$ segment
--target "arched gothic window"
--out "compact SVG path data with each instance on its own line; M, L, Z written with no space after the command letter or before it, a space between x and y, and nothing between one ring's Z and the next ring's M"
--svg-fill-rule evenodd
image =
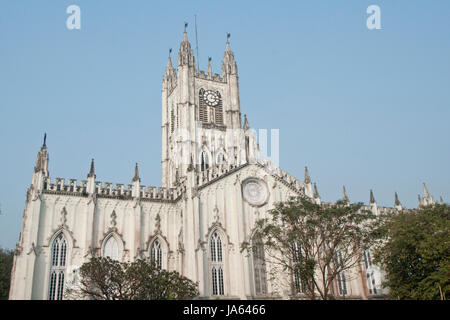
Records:
M160 270L162 267L162 247L160 241L157 239L155 239L152 243L151 247L150 248L150 259Z
M372 262L370 250L365 250L364 252L363 250L363 255L365 266L366 271L367 281L369 292L369 294L377 294L376 282L375 281L374 272L372 268Z
M259 238L255 237L253 240L253 266L254 272L255 294L258 295L265 294L267 293L267 289L266 270L265 259L264 246Z
M111 235L106 241L104 245L103 253L103 257L108 257L112 259L113 260L119 260L119 247L117 242L115 238Z
M304 281L301 277L300 271L294 268L293 274L294 286L296 292L300 293L304 293L305 291L305 285ZM293 261L293 265L301 263L302 255L302 251L301 244L297 242L293 242L292 245Z
M224 272L222 242L219 235L216 230L211 236L210 241L210 270L212 285L212 295L224 295Z
M225 164L226 163L226 159L224 153L221 151L217 154L216 159L216 164L221 165L221 164Z
M338 286L338 291L339 295L343 296L347 295L347 284L346 280L345 273L346 272L342 271L337 274L337 278L336 278ZM335 263L340 264L342 267L344 263L342 256L342 252L340 251L338 251L335 258Z
M199 94L199 114L198 118L201 122L206 123L208 122L207 106L205 101L204 98L205 89L200 89Z
M206 151L203 151L201 154L201 171L204 171L208 169L209 167L209 159L208 155Z
M50 273L49 296L49 300L62 300L64 292L64 284L66 265L67 243L62 233L59 233L57 237L54 240L51 247L51 264Z

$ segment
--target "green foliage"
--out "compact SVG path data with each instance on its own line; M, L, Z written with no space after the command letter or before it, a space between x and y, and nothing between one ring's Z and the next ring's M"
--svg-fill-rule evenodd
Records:
M10 282L11 278L11 271L13 263L13 250L7 250L0 248L0 300L7 300L9 295Z
M257 221L254 233L254 239L259 239L265 249L266 256L271 262L280 265L282 269L298 275L302 281L304 293L311 299L315 299L318 292L321 299L329 299L331 286L339 273L353 267L360 259L361 252L375 243L380 236L380 219L368 211L362 209L362 204L351 204L341 201L334 204L318 205L302 197L296 197L284 203L277 203L274 209L270 210L268 217ZM246 242L241 245L241 250L250 251L258 243ZM293 293L295 294L295 287L291 284ZM338 252L340 257L337 261Z
M391 217L384 226L386 242L375 251L375 262L380 264L386 273L386 281L384 285L390 288L392 299L444 299L450 295L450 210L448 205L443 204L424 207L417 210L411 210Z
M81 280L78 288L72 288L68 290L68 298L91 298L101 300L161 300L184 299L191 299L198 296L197 284L185 277L174 271L168 271L157 267L152 263L147 260L139 259L131 263L123 263L107 258L93 258L88 262L82 265L80 269Z

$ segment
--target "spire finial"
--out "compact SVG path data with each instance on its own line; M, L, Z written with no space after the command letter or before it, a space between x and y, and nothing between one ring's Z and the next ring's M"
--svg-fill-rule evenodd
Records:
M172 51L172 48L170 48L169 51L169 59L170 59Z
M343 186L343 201L345 202L349 202L349 200L346 190L345 186Z
M138 169L138 163L136 163L135 170L135 174L132 181L134 182L136 181L140 181Z
M186 21L184 24L184 33L186 33L186 30L188 26L188 24Z
M226 52L230 52L231 51L230 47L230 43L229 40L231 35L229 34L231 33L227 33L227 37L226 48Z
M311 181L308 170L307 166L305 166L305 173L304 182L307 183L311 183Z
M401 204L399 200L397 192L395 192L395 204L396 206L400 206Z
M95 172L94 163L94 159L92 159L91 162L90 171L88 175L88 178L93 177L95 178L96 177Z
M370 204L374 204L376 202L374 197L372 189L370 191Z
M46 133L44 133L43 147L46 147L46 137L47 137Z

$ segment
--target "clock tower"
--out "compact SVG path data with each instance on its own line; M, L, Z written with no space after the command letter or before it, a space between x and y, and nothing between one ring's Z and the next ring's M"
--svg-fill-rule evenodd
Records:
M206 71L197 70L193 53L185 30L179 50L177 69L175 69L169 56L162 83L162 187L173 187L186 177L188 170L194 170L199 174L214 166L229 165L238 166L248 161L250 150L255 154L257 148L254 136L249 137L250 133L248 125L243 127L241 123L241 114L239 94L238 70L234 55L231 49L228 36L222 66L222 75L212 73L211 58L208 58L208 67Z

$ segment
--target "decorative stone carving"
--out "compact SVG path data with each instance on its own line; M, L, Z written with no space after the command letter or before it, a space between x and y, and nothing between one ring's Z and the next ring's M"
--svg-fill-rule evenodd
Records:
M242 191L244 200L248 202L250 205L258 207L264 205L267 201L269 193L268 188L266 184L263 180L256 178L251 177L246 179L242 184Z

